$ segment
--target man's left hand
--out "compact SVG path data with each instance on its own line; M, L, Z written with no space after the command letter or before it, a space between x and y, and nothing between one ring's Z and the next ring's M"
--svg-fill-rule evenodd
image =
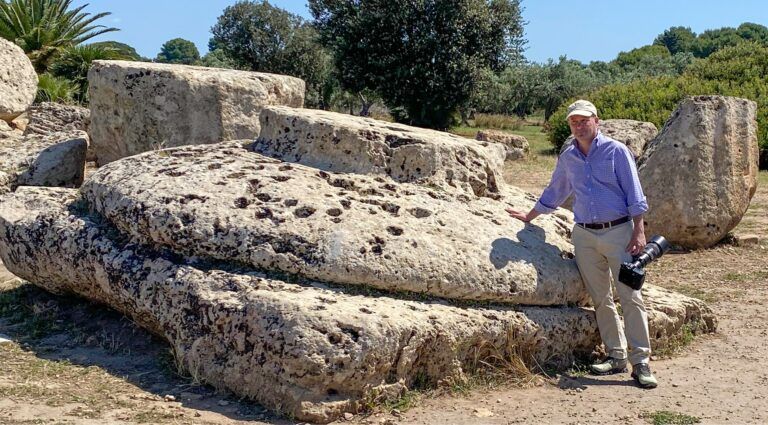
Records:
M641 232L633 232L632 236L626 248L627 252L634 256L641 253L646 244L646 240L644 232L640 231Z

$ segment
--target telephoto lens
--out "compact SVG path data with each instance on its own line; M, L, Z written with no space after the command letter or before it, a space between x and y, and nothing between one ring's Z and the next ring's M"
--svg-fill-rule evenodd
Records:
M648 242L641 253L634 257L632 262L623 263L620 268L619 281L635 290L641 290L645 277L645 271L643 268L648 264L660 257L670 249L670 245L664 237L659 235L654 235Z

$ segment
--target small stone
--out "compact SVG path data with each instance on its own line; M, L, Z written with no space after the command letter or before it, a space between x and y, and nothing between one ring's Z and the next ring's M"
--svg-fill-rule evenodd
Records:
M176 397L172 395L168 394L163 397L163 400L167 402L172 402L176 401Z
M227 406L231 403L229 401L225 400L220 400L217 404L220 406Z
M350 421L354 418L354 416L353 414L349 412L345 412L344 415L343 414L345 420Z
M485 417L490 417L494 415L493 412L487 409L481 408L477 408L473 410L473 415L480 418Z

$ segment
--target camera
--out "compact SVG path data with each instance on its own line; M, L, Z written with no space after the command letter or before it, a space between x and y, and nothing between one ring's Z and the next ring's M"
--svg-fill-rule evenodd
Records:
M626 262L621 265L619 276L619 281L625 284L635 290L640 290L644 282L645 274L643 267L660 257L669 250L671 246L663 236L655 235L648 242L641 253L633 257L633 262Z

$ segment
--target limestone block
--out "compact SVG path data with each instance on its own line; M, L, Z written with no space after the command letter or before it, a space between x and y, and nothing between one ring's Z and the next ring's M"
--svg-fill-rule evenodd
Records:
M25 111L34 101L37 90L38 79L34 67L22 49L10 41L0 38L0 119L9 122Z
M122 61L95 61L89 72L91 123L90 133L99 166L120 158L163 147L213 143L234 139L257 138L260 128L258 119L262 106L281 104L299 107L303 105L305 86L303 81L293 77L262 73L168 64Z
M555 215L542 216L534 226L510 219L504 208L529 209L536 201L519 189L509 187L498 200L482 197L454 197L438 189L371 176L326 172L298 164L286 163L249 151L250 146L235 142L173 149L130 157L101 168L82 186L83 195L92 207L125 233L150 245L166 247L176 252L247 264L257 268L340 284L365 285L392 291L401 290L467 300L496 300L520 304L543 305L582 303L587 298L568 238L572 224Z
M745 213L756 190L758 162L758 146L755 102L744 99L720 96L695 96L681 102L656 139L651 142L638 162L638 171L650 208L645 216L647 234L663 234L671 243L689 248L702 248L714 245L739 223Z
M83 182L85 167L85 160L88 143L88 137L86 133L81 131L70 131L43 135L19 136L0 140L0 193L11 191L20 185L43 186L78 187Z
M512 161L525 158L530 152L530 146L528 141L525 137L501 131L493 130L479 130L476 135L476 139L480 141L499 143L505 146L506 150L505 161Z
M527 365L567 366L576 355L589 353L599 340L592 310L574 307L454 306L444 300L409 300L383 294L358 293L312 281L289 284L246 269L173 256L134 243L103 220L88 214L89 207L72 189L24 187L0 200L0 258L11 272L56 293L73 293L107 304L131 317L135 322L169 341L181 365L203 381L256 400L269 408L303 421L330 422L349 412L358 412L370 399L379 402L396 397L418 380L428 385L462 380L469 365L501 359L520 359ZM700 301L678 296L648 301L653 347L660 348L682 323L695 332L713 331L716 324L709 309ZM650 291L647 298L668 296L668 291Z
M326 111L280 107L265 107L261 115L261 133L254 146L255 151L288 162L294 162L327 171L387 176L398 182L416 183L438 187L445 191L465 193L474 196L497 196L504 179L501 171L505 154L504 147L494 143L478 142L447 133Z

